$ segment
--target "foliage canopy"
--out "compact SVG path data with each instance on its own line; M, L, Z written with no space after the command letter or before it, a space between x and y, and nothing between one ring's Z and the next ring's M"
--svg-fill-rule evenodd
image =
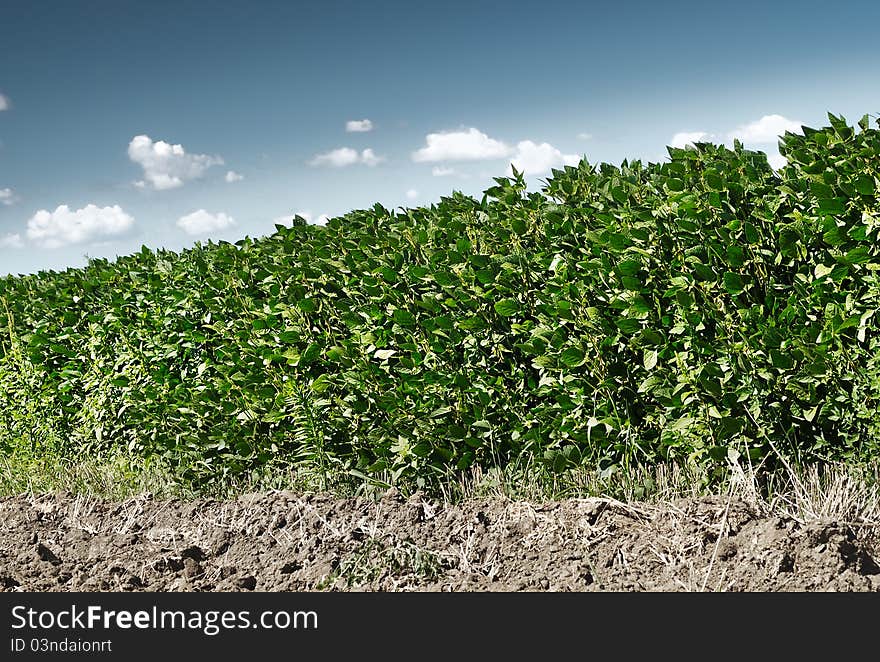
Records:
M780 452L805 460L876 454L880 443L880 340L875 329L880 298L880 130L829 115L830 126L782 136L779 149L789 162L776 173L763 153L705 143L669 151L668 162L565 166L538 192L529 192L520 173L497 179L480 200L455 192L430 207L390 210L377 206L332 219L324 227L295 222L262 239L201 244L180 253L147 250L112 261L93 259L86 268L0 278L0 448L8 452L52 450L73 456L118 448L171 461L191 480L240 474L266 464L302 464L318 470L430 482L475 464L491 466L528 453L556 471L584 462L603 468L672 460L721 467L731 456L758 460Z

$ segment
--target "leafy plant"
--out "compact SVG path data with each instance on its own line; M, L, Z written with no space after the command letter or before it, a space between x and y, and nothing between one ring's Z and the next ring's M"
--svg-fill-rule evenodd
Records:
M237 476L271 464L291 464L328 482L335 473L427 487L472 466L497 467L528 455L557 472L586 463L610 471L672 460L722 471L731 456L770 466L779 455L808 460L876 456L880 434L876 414L880 392L876 315L880 302L880 206L880 133L865 116L855 128L829 114L830 126L783 136L779 147L788 164L774 172L761 152L704 143L670 151L665 163L580 164L555 170L540 192L528 192L521 173L496 179L480 200L456 192L428 207L390 211L377 204L315 226L299 221L261 239L201 244L180 253L147 250L112 261L93 259L86 268L0 279L0 328L0 443L8 453L20 448L78 456L122 449L178 467L180 479L196 483Z

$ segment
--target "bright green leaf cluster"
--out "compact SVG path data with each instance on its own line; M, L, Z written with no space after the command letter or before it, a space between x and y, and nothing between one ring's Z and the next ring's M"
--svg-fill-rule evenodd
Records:
M87 268L0 279L0 449L59 443L70 456L120 447L181 466L193 481L238 474L276 463L426 483L468 467L503 463L526 453L558 470L583 462L607 466L683 460L720 468L734 452L762 459L775 447L804 459L877 453L880 436L880 344L874 323L880 302L880 132L863 119L857 131L832 114L829 127L784 135L779 146L789 163L776 173L763 153L708 144L670 151L667 163L569 166L556 171L541 192L528 192L521 175L496 179L480 201L457 192L429 207L393 211L377 206L332 219L324 227L296 223L262 239L202 244L181 253L148 250L112 261L91 260Z

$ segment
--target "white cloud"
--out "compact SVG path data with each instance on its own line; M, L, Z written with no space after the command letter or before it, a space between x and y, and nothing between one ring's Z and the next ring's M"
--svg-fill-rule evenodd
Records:
M224 178L227 183L232 183L240 181L244 179L244 176L234 171L230 170L226 174Z
M274 224L289 226L294 216L299 216L306 220L307 223L323 225L329 220L330 216L326 214L321 214L317 216L313 215L310 211L298 211L290 214L277 217L272 220Z
M674 148L684 148L688 145L692 145L698 142L704 142L712 137L709 133L700 131L694 132L680 132L675 134L670 140L668 144Z
M431 171L431 174L436 177L449 176L456 174L456 172L454 168L439 166L434 166Z
M46 248L54 248L67 245L84 243L107 237L122 235L131 229L135 222L133 217L128 214L118 205L100 208L92 203L83 208L73 211L66 205L60 205L53 213L46 210L39 210L27 223L27 238Z
M727 135L732 139L738 139L745 143L775 143L781 135L787 131L795 133L802 133L801 122L790 120L778 114L764 116L758 120L741 126Z
M219 230L225 229L235 225L235 219L222 212L213 215L202 208L179 219L176 224L189 235L204 235Z
M769 146L777 142L778 138L786 131L797 133L802 133L801 123L789 120L780 115L768 115L751 123L740 125L737 129L726 134L728 140L738 139L746 144ZM676 133L669 142L670 147L683 148L689 144L718 140L717 134L700 131ZM776 148L772 146L768 149L761 149L766 153L769 165L775 170L779 170L787 164L786 158L780 154Z
M137 135L131 141L128 147L129 158L142 167L145 181L135 182L138 187L145 188L148 184L157 191L181 187L186 181L199 178L209 167L225 163L221 157L201 154L188 154L180 144L170 144L160 140L155 142L148 135Z
M406 198L411 201L416 199L419 195L419 191L415 189L410 189L406 191Z
M777 151L767 152L768 161L771 167L775 170L779 170L787 164L787 159L783 156Z
M19 249L24 247L24 243L20 234L14 233L15 234L10 234L0 237L0 248L12 248Z
M18 201L18 199L14 192L11 188L0 189L0 203L6 206L10 206Z
M373 129L373 125L370 119L365 119L361 120L351 120L346 122L346 132L368 132Z
M283 215L273 218L272 223L275 225L289 225L294 215L293 213L289 215Z
M8 98L1 93L0 94L0 111L4 111L10 108L11 104Z
M329 165L335 167L342 167L354 164L358 162L359 158L358 152L351 148L343 147L325 153L316 155L310 163L310 165L317 166Z
M384 161L384 157L377 156L372 149L368 148L359 153L354 149L347 147L343 147L328 152L316 155L309 163L313 166L322 166L343 167L359 163L372 167Z
M412 160L416 162L428 162L452 160L481 160L502 158L510 155L514 151L511 147L503 142L490 138L484 133L472 127L466 130L436 133L426 135L426 146L412 153Z
M376 156L372 149L367 148L362 151L361 156L361 162L370 167L372 167L385 160L384 157Z
M574 154L564 154L559 150L548 143L537 144L529 140L518 142L516 153L511 164L518 170L527 175L547 173L553 168L565 165L575 165L579 163L580 157Z
M590 140L593 138L593 134L584 132L577 134L578 139L585 140Z

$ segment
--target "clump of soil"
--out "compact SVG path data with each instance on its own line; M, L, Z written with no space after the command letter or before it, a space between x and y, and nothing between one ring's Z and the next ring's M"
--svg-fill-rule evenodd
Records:
M879 532L870 526L831 521L804 522L763 514L744 502L722 498L686 499L662 505L630 504L599 498L532 503L503 500L474 500L450 506L415 497L404 499L392 490L379 501L279 492L248 495L233 501L159 501L148 496L115 503L64 494L0 498L0 590L35 591L311 591L315 590L424 591L672 591L695 590L756 591L880 591Z

